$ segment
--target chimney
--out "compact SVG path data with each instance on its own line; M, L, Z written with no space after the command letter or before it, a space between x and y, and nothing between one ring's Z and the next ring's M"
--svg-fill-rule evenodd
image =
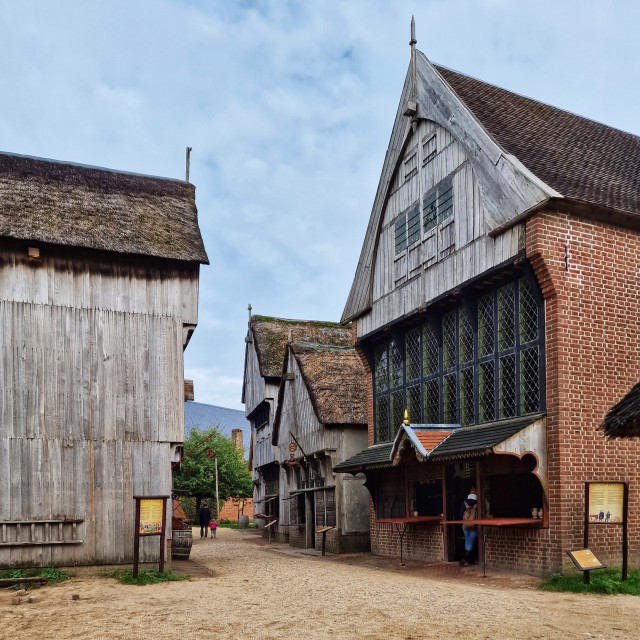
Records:
M244 450L243 438L243 434L242 429L233 429L231 435L232 442L233 442L236 449L243 452Z

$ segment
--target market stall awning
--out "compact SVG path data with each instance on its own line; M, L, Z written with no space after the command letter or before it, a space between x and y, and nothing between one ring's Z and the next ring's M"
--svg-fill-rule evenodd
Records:
M365 470L376 468L392 467L391 458L391 450L394 443L383 443L385 444L376 445L369 447L333 467L333 471L339 473L347 473L356 474Z
M399 465L402 451L408 446L414 449L416 457L419 461L424 462L438 445L451 436L454 431L459 428L459 425L435 424L421 424L407 425L403 424L399 430L393 443L391 454L391 459L394 465Z
M439 461L468 458L495 452L509 453L512 451L494 451L494 447L500 445L528 427L541 420L544 414L535 414L466 427L455 430L450 436L435 447L428 456L430 461ZM519 455L525 453L513 451ZM525 447L528 442L524 442Z
M600 427L606 436L612 438L625 437L623 438L640 437L640 381L616 404L612 407L605 417Z

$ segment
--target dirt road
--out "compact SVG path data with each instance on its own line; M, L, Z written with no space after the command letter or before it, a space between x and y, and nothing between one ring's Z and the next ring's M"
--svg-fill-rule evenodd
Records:
M297 640L360 639L418 640L423 638L516 639L640 639L640 598L629 596L584 596L546 593L535 590L533 580L504 578L489 570L490 579L482 580L477 570L428 569L417 565L400 568L396 561L381 561L370 557L322 558L264 544L254 533L219 529L218 540L195 541L191 556L208 567L212 575L192 580L144 587L123 586L110 579L78 577L64 583L33 591L36 602L12 607L8 592L0 591L0 638L22 639L125 638L129 640L198 637L214 640L248 638L252 640ZM79 601L70 600L73 593L81 594Z

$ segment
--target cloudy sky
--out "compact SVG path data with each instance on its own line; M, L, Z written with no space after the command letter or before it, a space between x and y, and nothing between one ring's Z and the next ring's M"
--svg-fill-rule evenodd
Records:
M191 180L196 185L200 224L211 265L201 269L200 322L185 356L185 377L194 379L197 401L240 409L247 303L258 314L301 319L339 320L355 269L409 59L409 23L415 13L418 46L431 60L486 81L634 133L640 133L640 2L617 0L393 0L105 0L101 2L58 0L0 0L0 150L183 179L186 145L193 146Z

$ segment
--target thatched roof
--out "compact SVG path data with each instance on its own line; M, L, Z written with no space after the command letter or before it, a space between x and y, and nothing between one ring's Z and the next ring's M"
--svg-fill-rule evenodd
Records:
M640 381L606 414L601 427L605 435L611 438L624 437L640 437Z
M309 342L291 343L290 348L295 358L308 391L318 420L325 425L338 424L367 425L367 378L363 364L353 347L318 344Z
M209 264L198 225L194 185L182 181L127 173L106 169L0 152L0 237L121 253Z
M282 370L287 343L291 341L299 341L304 340L312 342L342 346L348 346L352 345L351 326L345 326L332 322L311 321L286 319L254 315L250 321L250 330L255 346L261 375L266 378L280 378Z

